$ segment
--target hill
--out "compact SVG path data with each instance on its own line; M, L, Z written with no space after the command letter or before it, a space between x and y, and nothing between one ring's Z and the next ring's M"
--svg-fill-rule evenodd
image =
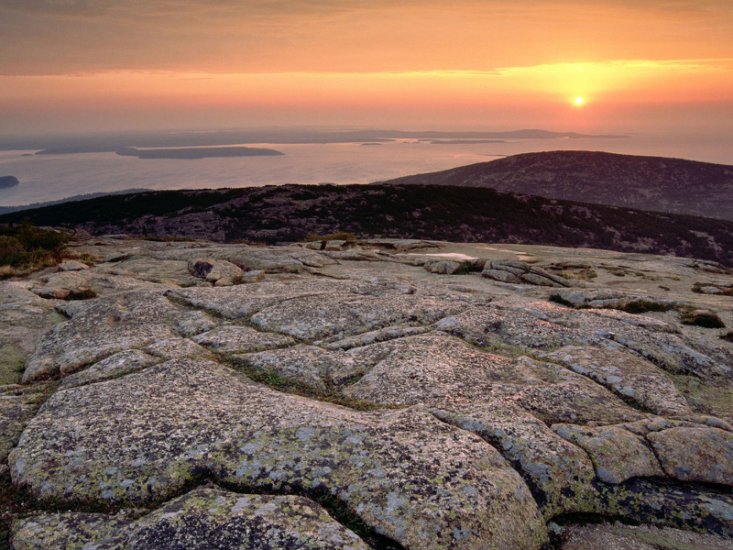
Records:
M288 185L240 189L148 192L104 197L1 215L0 223L30 221L35 224L84 229L94 234L123 233L156 237L181 236L227 242L242 240L270 243L301 241L309 234L322 234L345 231L364 237L415 238L467 242L500 242L600 248L614 250L694 257L733 266L733 222L688 216L656 213L616 207L592 205L495 191L491 189L412 185L324 185L316 186Z
M500 159L439 172L408 176L382 183L399 184L420 184L482 187L554 198L672 213L688 214L733 220L733 166L670 158L624 155L601 152L575 151L554 151L514 155Z

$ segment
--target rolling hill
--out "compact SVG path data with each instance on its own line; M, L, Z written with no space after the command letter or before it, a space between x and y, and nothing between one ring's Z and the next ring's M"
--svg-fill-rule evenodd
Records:
M481 187L560 199L619 206L661 212L687 214L733 220L733 166L670 158L624 155L602 152L574 151L548 152L520 154L488 162L475 164L439 172L408 176L380 183L443 185Z

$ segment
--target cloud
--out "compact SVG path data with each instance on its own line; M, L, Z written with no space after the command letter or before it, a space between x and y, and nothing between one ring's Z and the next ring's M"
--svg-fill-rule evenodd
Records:
M576 61L599 61L622 58L669 59L696 57L709 58L727 54L733 50L733 4L727 0L656 0L642 3L630 0L501 0L401 0L217 0L1 0L0 5L0 34L4 41L0 53L0 75L68 74L126 70L236 72L323 72L433 70L490 70L497 67Z

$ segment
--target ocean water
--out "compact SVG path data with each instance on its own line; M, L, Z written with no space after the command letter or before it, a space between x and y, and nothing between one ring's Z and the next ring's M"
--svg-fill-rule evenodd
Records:
M20 178L21 184L10 189L0 189L0 206L11 206L62 199L75 195L143 188L155 190L261 186L271 184L299 183L304 184L331 183L344 184L355 183L364 184L412 174L441 170L525 152L557 150L600 150L619 153L668 156L728 164L733 164L733 135L724 140L717 137L691 139L689 135L681 136L632 135L624 138L573 138L507 140L502 143L454 144L433 144L412 139L387 142L377 145L364 145L360 143L292 144L250 144L246 145L273 148L283 152L283 156L189 159L143 159L121 156L114 153L94 153L51 155L34 155L34 151L0 151L0 175L12 175Z

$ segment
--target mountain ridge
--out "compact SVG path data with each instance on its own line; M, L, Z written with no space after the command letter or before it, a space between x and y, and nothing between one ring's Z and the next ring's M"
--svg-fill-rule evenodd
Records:
M558 199L609 205L680 214L687 214L733 220L733 166L666 157L626 155L596 151L550 151L535 153L526 153L442 171L401 177L379 183L406 185L415 184L486 187L505 192L516 192Z
M467 242L500 242L581 247L693 257L733 266L733 221L650 212L618 207L586 204L472 187L404 185L386 185L292 185L251 188L186 191L161 191L103 197L1 215L0 223L17 223L26 220L36 224L81 229L97 235L122 233L160 238L180 236L224 242L241 241L276 243L300 241L310 234L327 234L345 230L361 237L412 238Z

